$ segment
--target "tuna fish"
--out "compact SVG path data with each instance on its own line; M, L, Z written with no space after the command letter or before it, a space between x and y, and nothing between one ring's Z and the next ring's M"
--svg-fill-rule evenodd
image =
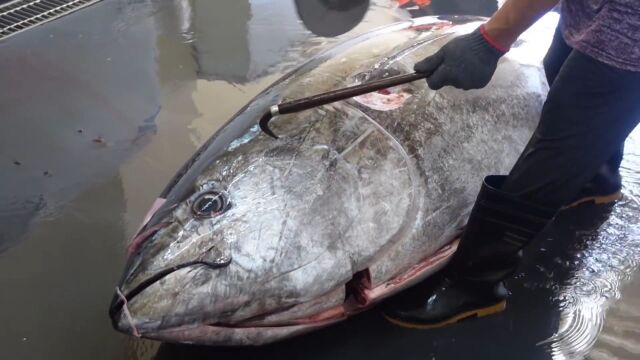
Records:
M495 76L485 89L470 91L447 88L434 92L422 81L272 120L270 126L281 137L276 140L260 132L256 121L273 104L379 78L410 72L415 62L436 51L451 38L474 30L485 19L474 17L427 17L395 24L354 38L314 58L273 85L242 109L191 158L157 200L130 246L128 263L109 311L116 330L164 341L217 345L259 345L327 326L365 309L434 273L444 265L456 249L455 239L472 206L483 175L505 173L515 161L537 123L547 88L540 60L550 39L550 27L544 26L521 39L501 61Z

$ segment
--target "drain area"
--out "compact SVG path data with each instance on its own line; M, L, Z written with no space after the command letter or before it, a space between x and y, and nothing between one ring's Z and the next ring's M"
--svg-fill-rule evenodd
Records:
M55 19L92 4L101 0L15 0L0 6L0 40L11 36L38 25Z

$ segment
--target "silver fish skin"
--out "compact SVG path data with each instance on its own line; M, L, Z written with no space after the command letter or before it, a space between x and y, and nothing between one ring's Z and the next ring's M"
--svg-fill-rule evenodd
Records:
M541 64L557 18L544 19L520 39L509 53L503 57L490 84L482 90L463 91L447 87L435 93L422 81L295 114L276 117L271 126L282 138L275 140L260 132L256 121L273 104L387 76L410 72L415 62L434 52L452 38L471 31L487 19L474 17L427 17L396 24L356 37L316 57L273 85L242 109L199 150L170 183L131 246L129 260L110 310L114 326L120 331L164 341L218 345L260 345L330 325L360 311L436 272L455 251L455 238L468 215L484 175L505 173L510 169L535 128L548 89Z

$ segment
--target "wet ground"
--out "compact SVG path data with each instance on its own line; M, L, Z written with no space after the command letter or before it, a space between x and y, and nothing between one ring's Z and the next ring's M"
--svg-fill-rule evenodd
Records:
M91 7L0 42L0 194L0 347L6 359L134 359L223 358L246 359L271 357L322 359L330 358L409 359L457 358L506 359L640 358L640 274L637 269L640 258L640 134L629 140L626 149L624 199L613 207L588 206L563 213L550 229L528 250L522 272L509 285L513 293L505 313L436 331L410 331L387 325L375 309L343 323L309 335L258 349L219 349L162 344L127 337L112 330L106 311L124 262L124 248L147 209L175 171L223 122L264 88L310 56L340 40L316 37L300 23L292 0L187 1L106 0ZM391 0L376 0L360 25L341 38L420 13L397 9ZM445 13L490 14L495 8L494 1L435 1L420 14Z

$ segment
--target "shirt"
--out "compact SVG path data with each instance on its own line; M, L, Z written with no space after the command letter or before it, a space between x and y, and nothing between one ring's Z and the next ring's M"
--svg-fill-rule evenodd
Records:
M561 29L565 40L569 46L598 60L617 68L633 71L640 71L640 0L564 0L561 6Z

